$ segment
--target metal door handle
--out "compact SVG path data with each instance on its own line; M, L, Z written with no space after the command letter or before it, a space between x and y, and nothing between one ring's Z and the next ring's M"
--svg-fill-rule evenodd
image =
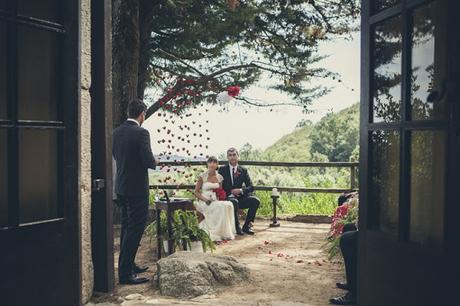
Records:
M93 188L92 188L94 192L99 191L105 188L105 179L94 179L93 182Z

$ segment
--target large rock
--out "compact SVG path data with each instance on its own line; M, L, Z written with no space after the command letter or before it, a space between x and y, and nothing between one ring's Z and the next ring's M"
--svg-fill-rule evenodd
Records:
M194 297L215 292L220 287L233 285L249 279L249 270L247 266L238 262L235 258L229 256L213 255L206 253L190 252L185 251L175 253L157 262L157 273L155 279L158 283L161 294L176 297Z

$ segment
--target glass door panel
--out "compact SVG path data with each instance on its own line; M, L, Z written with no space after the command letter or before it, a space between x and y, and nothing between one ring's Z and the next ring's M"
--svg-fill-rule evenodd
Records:
M60 23L62 22L62 15L61 4L62 0L43 0L39 1L33 0L18 0L18 4L17 8L18 10L18 14L25 15L36 18L48 21Z
M8 223L8 161L7 130L5 129L0 129L0 228L6 226Z
M20 214L20 223L26 223L50 219L58 217L58 132L55 130L45 130L21 129L19 135L19 192Z
M374 5L373 10L375 13L385 9L389 8L398 4L401 3L401 0L374 0Z
M398 235L398 230L400 183L400 137L399 132L393 131L376 131L371 133L369 175L370 173L369 192L369 203L372 208L370 224L372 228L394 235Z
M411 60L412 64L411 75L411 108L412 120L421 120L444 119L446 111L445 100L442 96L445 90L443 82L445 81L443 78L442 63L445 59L445 47L443 43L438 43L436 38L441 30L437 19L438 11L438 2L434 2L414 10L413 15L412 47Z
M402 18L399 16L384 21L378 24L374 28L374 44L373 59L374 63L373 82L373 102L372 113L373 115L372 122L399 122L401 118L400 112L401 106L401 73L402 63Z
M7 59L6 61L7 55L7 42L6 27L6 23L0 20L0 119L7 119Z
M58 120L58 106L59 88L60 84L59 79L59 35L50 31L38 30L30 27L22 26L18 26L18 60L19 64L18 73L18 94L19 120L49 120L54 121Z
M410 240L427 246L439 248L441 247L443 240L444 201L446 146L446 132L442 131L413 131L411 134L411 148L410 152L411 160L410 182L411 194L410 209L411 213L410 224Z

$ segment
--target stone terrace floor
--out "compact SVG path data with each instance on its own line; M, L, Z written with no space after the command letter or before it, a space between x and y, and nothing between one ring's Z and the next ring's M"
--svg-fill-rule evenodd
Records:
M248 265L251 271L252 280L235 286L226 288L215 294L186 300L177 299L161 296L151 283L135 286L118 286L113 294L96 296L92 300L88 305L109 306L117 305L130 306L153 305L214 305L301 306L319 306L328 305L329 298L344 293L335 288L335 283L344 279L343 264L339 261L328 261L326 255L320 250L330 225L324 224L314 224L298 223L282 221L280 228L269 228L267 220L257 220L255 226L256 235L240 237L233 241L218 246L216 253L228 255L236 257L239 261ZM138 264L147 265L151 268L145 275L153 279L155 268L154 242L150 245L148 238L144 238L137 260ZM118 257L118 237L116 243L115 263Z

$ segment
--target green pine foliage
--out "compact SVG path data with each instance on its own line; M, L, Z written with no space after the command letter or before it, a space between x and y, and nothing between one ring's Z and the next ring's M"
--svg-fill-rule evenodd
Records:
M238 85L244 89L258 82L263 72L275 82L266 85L271 89L283 92L291 96L306 112L312 101L328 93L329 88L315 84L315 80L327 78L339 80L340 75L316 65L324 56L318 53L318 43L339 37L349 37L349 34L357 29L357 18L359 14L359 0L340 0L327 2L255 0L246 1L230 0L210 1L187 0L158 1L154 9L154 16L152 24L151 47L146 53L149 60L147 86L156 89L161 97L172 90L180 94L173 99L186 107L207 103L215 103L216 94L231 85ZM248 97L238 97L242 103L264 107ZM151 102L159 104L160 99Z

